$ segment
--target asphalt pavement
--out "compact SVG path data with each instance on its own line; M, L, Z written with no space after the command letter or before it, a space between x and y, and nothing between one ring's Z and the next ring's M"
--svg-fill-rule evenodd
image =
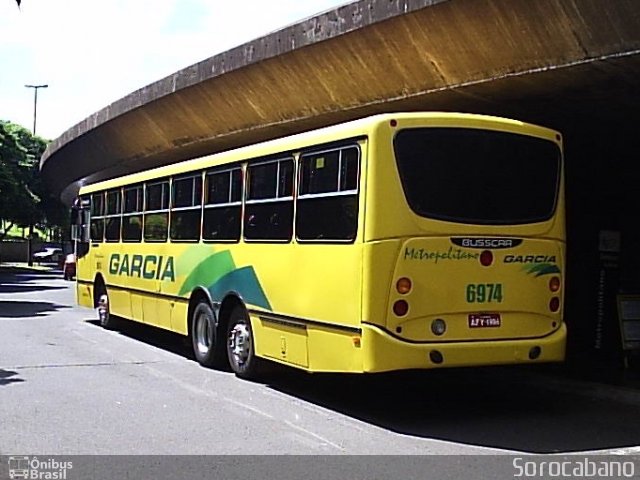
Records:
M199 367L183 337L146 326L127 322L117 331L107 331L98 326L94 311L74 305L73 283L63 280L60 271L45 267L35 269L3 265L0 271L0 455L20 452L62 454L163 454L423 455L454 455L606 453L640 454L640 390L631 382L615 385L576 379L558 370L515 367L407 372L379 375L313 375L284 368L262 382L246 382L224 371Z

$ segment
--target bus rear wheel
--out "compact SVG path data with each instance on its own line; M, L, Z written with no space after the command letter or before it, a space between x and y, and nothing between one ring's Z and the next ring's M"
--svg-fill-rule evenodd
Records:
M232 311L229 320L227 332L227 356L231 370L239 377L249 379L254 379L264 374L266 369L266 362L255 355L254 344L254 340L250 320L245 309L240 306L236 306Z
M224 355L224 348L217 342L215 315L210 305L205 301L200 301L196 306L193 312L191 323L191 334L192 346L196 360L202 365L208 367L212 367L221 366Z

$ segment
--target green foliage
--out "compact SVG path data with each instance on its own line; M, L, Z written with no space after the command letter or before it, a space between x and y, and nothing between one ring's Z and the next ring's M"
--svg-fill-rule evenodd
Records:
M5 228L0 234L0 241L13 226L25 227L38 226L42 228L53 227L65 228L66 219L65 208L58 199L52 198L40 176L39 167L39 161L46 148L47 142L43 139L33 135L26 129L18 125L5 121L0 121L0 219Z

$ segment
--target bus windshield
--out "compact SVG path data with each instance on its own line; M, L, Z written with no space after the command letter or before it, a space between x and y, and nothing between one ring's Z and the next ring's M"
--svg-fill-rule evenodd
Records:
M419 216L461 223L495 225L535 223L549 219L554 213L558 194L561 156L559 148L553 142L534 137L504 132L466 128L409 128L399 132L394 139L395 156L406 198L411 209Z

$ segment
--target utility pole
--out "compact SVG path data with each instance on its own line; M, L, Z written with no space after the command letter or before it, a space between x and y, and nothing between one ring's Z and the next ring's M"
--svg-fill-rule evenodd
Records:
M38 89L43 88L48 88L48 84L43 84L41 85L25 85L25 87L34 89L34 103L33 124L33 135L36 136L36 127L37 111L37 107Z
M34 100L33 123L33 136L36 136L37 107L38 89L43 88L48 88L48 84L43 84L39 85L25 85L26 88L34 88ZM32 244L33 240L33 224L29 224L28 241L28 258L27 262L29 266L33 266L33 248Z

